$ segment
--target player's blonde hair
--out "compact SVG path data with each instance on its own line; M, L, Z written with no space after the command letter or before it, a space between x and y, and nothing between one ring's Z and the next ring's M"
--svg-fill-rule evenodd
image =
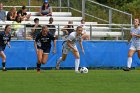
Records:
M43 27L42 25L42 29L46 29L48 32L48 28L45 24Z

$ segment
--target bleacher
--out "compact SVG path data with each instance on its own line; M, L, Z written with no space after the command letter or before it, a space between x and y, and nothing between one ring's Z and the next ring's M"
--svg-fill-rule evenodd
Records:
M91 34L92 38L91 36L92 39L96 39L100 40L101 37L115 37L116 40L118 40L118 38L122 36L122 33L120 32L113 32L108 28L110 27L101 27L101 26L99 27L98 25L98 27L95 25L99 23L95 22L86 22L85 24L86 26L87 34L90 35L90 25L94 25L92 27L92 36ZM74 28L76 28L76 26L80 25L80 20L81 22L82 17L73 17L71 13L72 12L54 12L53 11L52 16L54 20L53 24L56 25L56 34L58 34L58 25L59 25L60 30L59 28L60 32L61 30L60 35L64 34L62 33L61 29L66 25L67 25L69 20L72 20L74 25ZM31 13L31 17L30 17L29 21L22 21L22 24L34 24L34 21L32 21L36 18L39 18L40 21L38 22L42 25L48 24L49 22L49 18L51 17L47 16L38 16L38 12L28 12L26 13L29 14ZM7 21L3 22L4 21L0 22L0 24L12 24L12 21ZM30 32L31 30L31 28L26 28L27 31L25 32Z

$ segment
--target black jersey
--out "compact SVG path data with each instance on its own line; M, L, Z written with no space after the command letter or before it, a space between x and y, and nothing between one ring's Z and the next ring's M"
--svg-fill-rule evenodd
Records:
M7 43L10 42L11 38L11 34L6 35L4 31L0 32L0 46L6 46Z
M35 29L35 31L31 33L32 36L35 41L36 36L40 33L42 28L41 29L41 25L38 25L37 29ZM31 26L34 27L36 25ZM40 29L39 30L39 28L40 28Z
M41 32L37 35L37 36L35 40L37 42L37 46L38 46L42 48L51 48L51 41L54 41L55 39L55 37L51 34L48 32L49 33L45 36L43 36Z

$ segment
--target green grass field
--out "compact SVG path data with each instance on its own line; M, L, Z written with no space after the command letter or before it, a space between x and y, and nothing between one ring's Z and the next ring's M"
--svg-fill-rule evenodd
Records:
M54 70L44 70L40 73L36 73L36 70L10 70L6 72L4 72L0 71L0 93L139 93L140 91L140 70L133 70L129 72L125 72L121 70L90 70L88 74L77 74L72 70L62 70L58 71Z

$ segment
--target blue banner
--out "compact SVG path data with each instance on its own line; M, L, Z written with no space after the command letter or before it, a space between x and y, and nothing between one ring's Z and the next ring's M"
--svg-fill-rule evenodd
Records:
M122 41L83 41L83 45L85 50L85 54L83 54L80 48L79 44L77 44L78 49L80 53L80 66L83 67L83 66L90 67L123 67L127 65L127 58L129 47L129 46L126 42ZM24 40L26 41L11 41L11 48L6 47L5 51L4 51L7 57L6 64L6 66L11 68L18 67L36 67L37 59L36 53L34 47L34 41L28 41ZM52 54L52 50L49 56L47 64L46 64L41 67L54 67L56 66L56 62L57 60L62 54L61 49L62 51L62 42L64 41L57 41L57 52L56 54ZM67 57L65 61L61 63L61 67L74 67L75 59L75 58L71 52L67 55ZM137 56L137 53L135 53L133 57L133 61L132 66L135 67L140 66L140 62ZM0 66L1 68L1 63Z

